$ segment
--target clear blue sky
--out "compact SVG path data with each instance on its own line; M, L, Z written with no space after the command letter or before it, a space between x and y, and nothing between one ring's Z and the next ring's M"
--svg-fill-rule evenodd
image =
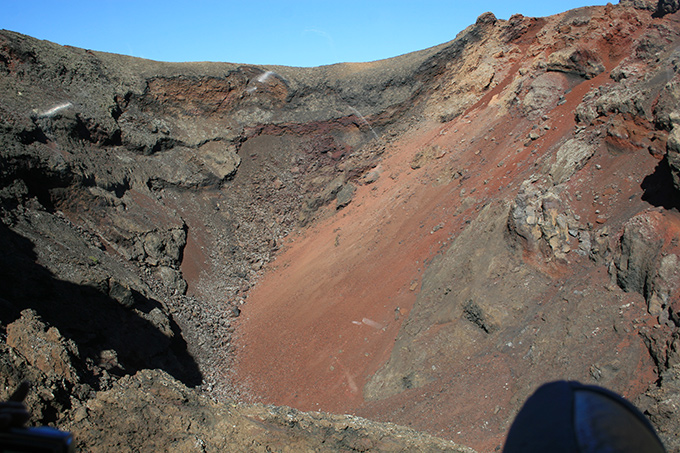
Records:
M61 44L164 61L218 61L255 64L278 64L292 66L315 66L340 62L372 61L423 49L452 40L458 32L474 22L482 12L491 11L499 18L506 19L515 13L531 16L545 16L582 6L607 4L600 0L569 0L550 2L545 0L517 1L398 0L292 1L249 0L228 1L206 0L179 1L109 0L0 0L0 27Z

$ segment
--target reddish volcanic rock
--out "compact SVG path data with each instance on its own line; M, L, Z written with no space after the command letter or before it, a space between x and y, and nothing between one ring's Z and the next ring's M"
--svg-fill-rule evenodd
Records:
M483 45L465 50L465 58L474 62L501 49L503 40L510 41L493 67L493 84L483 83L478 97L460 105L457 117L442 124L424 122L387 148L380 165L385 177L359 189L351 205L292 240L251 293L239 324L237 375L245 395L256 400L310 410L345 412L406 424L489 452L499 445L522 401L541 383L553 379L573 379L601 384L634 399L653 387L661 368L654 364L671 353L672 340L648 340L652 327L675 313L676 289L651 311L644 299L645 283L627 285L618 264L628 251L624 223L650 206L645 200L652 191L640 185L660 164L654 141L659 139L649 109L663 85L654 85L646 95L636 87L647 78L633 75L617 86L609 74L636 65L647 66L651 75L665 66L636 51L659 30L651 16L638 10L610 6L571 12L544 20L540 25L518 18L487 34ZM526 233L509 225L508 203L526 188L536 186L522 213ZM630 265L646 282L658 273L661 245ZM434 92L425 112L437 112L443 104ZM668 22L665 30L678 40L677 22ZM434 148L447 150L443 156L426 158ZM605 22L615 25L604 37L599 27ZM574 116L574 111L593 111L589 118ZM660 234L668 228L657 223L652 230ZM678 215L674 210L664 215L672 222ZM678 330L672 320L667 334ZM521 64L507 72L514 60Z
M82 449L105 451L124 441L133 449L277 450L471 451L495 451L525 399L546 380L569 379L605 386L626 396L646 412L670 451L680 451L680 339L679 88L680 14L674 1L629 0L538 19L515 15L505 22L487 12L449 43L389 60L315 68L260 67L220 63L169 64L64 47L5 31L0 32L0 205L3 293L0 297L0 374L7 392L25 377L36 383L28 402L37 424L50 423L73 430Z

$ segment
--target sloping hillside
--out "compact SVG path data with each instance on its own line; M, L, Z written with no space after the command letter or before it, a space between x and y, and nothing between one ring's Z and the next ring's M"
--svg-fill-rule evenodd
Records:
M680 451L677 422L680 307L678 300L680 124L680 16L671 3L635 1L576 10L541 19L513 16L506 22L486 13L448 44L383 61L305 69L210 63L169 64L60 46L7 31L0 31L0 206L3 252L0 265L1 374L5 393L26 377L36 384L28 402L36 421L72 429L86 451L148 447L190 450L342 449L467 451L457 443L487 452L496 449L524 399L541 383L561 377L609 386L639 404L659 430L670 451ZM430 435L362 419L260 406L253 402L362 417L407 426Z
M251 294L240 325L238 380L255 399L304 409L351 413L412 426L488 452L499 445L522 402L541 383L555 379L577 379L614 389L637 401L662 424L669 403L643 395L658 392L659 381L674 379L669 367L677 361L677 193L667 161L674 151L667 141L677 107L678 18L653 19L650 11L608 6L582 9L543 19L515 17L504 23L486 15L457 39L470 42L437 78L423 104L422 119L386 147L385 153L350 205L292 240ZM456 112L441 112L458 103Z

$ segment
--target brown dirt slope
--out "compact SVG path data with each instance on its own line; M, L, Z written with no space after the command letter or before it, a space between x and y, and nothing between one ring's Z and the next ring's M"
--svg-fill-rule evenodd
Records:
M159 449L187 451L244 450L469 451L458 444L488 452L498 447L523 400L541 383L556 378L598 383L624 394L641 407L657 427L670 451L680 451L677 409L680 397L678 165L680 152L680 19L671 2L632 1L571 11L548 18L511 17L507 22L486 13L449 43L385 61L304 69L211 63L167 64L61 46L0 30L0 321L0 374L5 394L26 377L36 384L28 402L36 422L73 429L81 449L90 451Z
M669 110L677 111L678 14L655 20L648 10L612 5L578 10L541 20L514 16L507 24L483 16L477 26L485 36L437 79L436 88L424 104L424 119L388 146L378 167L379 179L358 189L352 204L292 240L251 294L239 324L238 379L251 398L311 410L353 413L408 425L489 452L499 445L521 403L541 383L555 379L576 379L614 389L642 405L657 423L670 450L679 448L668 403L654 397L668 368L677 363L678 301L676 197L665 160ZM625 284L632 269L635 284Z

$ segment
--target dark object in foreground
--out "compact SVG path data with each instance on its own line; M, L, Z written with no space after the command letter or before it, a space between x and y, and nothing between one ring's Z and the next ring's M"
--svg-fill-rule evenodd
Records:
M543 385L527 400L511 426L504 448L504 453L561 452L590 452L635 452L664 453L665 449L650 423L638 409L622 397L601 387L585 385L576 382L558 381Z
M69 453L74 452L73 436L68 432L49 427L38 427L34 428L15 428L4 432L0 432L0 453L11 452L52 453Z
M29 391L31 385L24 380L6 402L0 402L0 453L19 453L23 452L40 453L70 453L74 451L73 436L68 432L49 427L26 428L22 426L30 418L30 414L27 410L23 402Z

